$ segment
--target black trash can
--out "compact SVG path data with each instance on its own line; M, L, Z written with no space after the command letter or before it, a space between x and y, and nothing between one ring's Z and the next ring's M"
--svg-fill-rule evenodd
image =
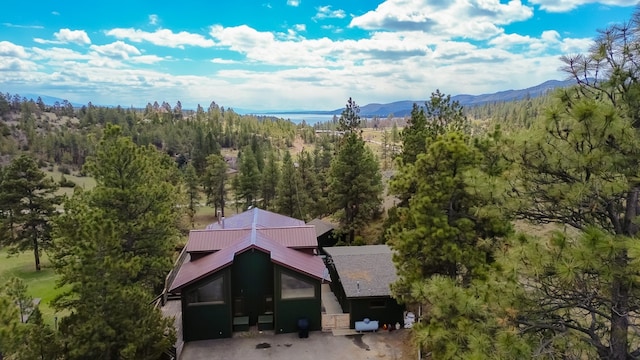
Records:
M297 323L298 331L299 338L308 338L309 332L309 320L306 318L300 318Z

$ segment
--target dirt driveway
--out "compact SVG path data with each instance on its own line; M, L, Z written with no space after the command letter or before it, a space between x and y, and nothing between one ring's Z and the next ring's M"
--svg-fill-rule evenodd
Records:
M414 354L408 354L406 343L409 337L409 332L405 330L398 331L370 333L340 336L335 336L331 333L311 332L308 338L301 339L295 334L283 334L279 335L265 334L255 334L246 337L190 342L185 345L180 360L239 359L285 359L300 360L323 359L345 359L362 360L385 359L394 360L415 358Z

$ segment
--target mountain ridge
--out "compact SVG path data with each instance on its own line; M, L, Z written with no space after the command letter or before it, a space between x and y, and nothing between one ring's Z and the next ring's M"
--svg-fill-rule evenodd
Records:
M462 94L451 96L451 101L458 101L463 107L475 106L493 102L506 102L510 101L521 100L527 97L537 97L557 88L570 86L575 84L575 80L548 80L538 85L523 89L513 90L506 90L493 93L477 95ZM360 107L360 116L367 117L379 116L386 117L391 114L398 117L402 117L410 115L414 102L423 106L426 100L402 100L389 103L371 103ZM256 111L230 107L239 113L267 115L276 114L289 115L298 114L323 115L341 115L343 108L332 110L311 110L289 111ZM22 97L29 99L36 99L40 96L45 104L52 106L56 101L62 103L63 99L51 96L34 94L24 94ZM74 107L79 108L84 105L69 101Z
M574 80L549 80L535 86L523 89L513 90L506 90L493 93L477 95L462 94L451 96L451 101L458 101L463 107L476 106L493 102L504 102L520 100L524 99L528 96L533 98L543 95L549 91L562 87L567 87L575 84ZM423 106L426 100L402 100L394 102L382 104L378 103L371 103L360 107L360 116L366 117L379 116L385 117L391 114L400 117L410 115L414 102ZM263 114L303 114L326 115L341 115L343 108L325 111L294 111L260 112Z

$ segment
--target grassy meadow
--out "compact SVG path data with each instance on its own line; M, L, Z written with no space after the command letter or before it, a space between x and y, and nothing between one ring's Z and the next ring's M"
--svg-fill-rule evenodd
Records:
M64 290L56 287L56 283L57 277L46 254L41 257L41 271L36 271L34 257L32 252L26 252L15 255L9 256L4 249L0 249L0 284L5 284L11 277L17 277L23 280L28 286L28 292L31 297L41 299L39 307L43 315L44 321L53 326L55 323L55 317L60 315L51 306L51 301Z

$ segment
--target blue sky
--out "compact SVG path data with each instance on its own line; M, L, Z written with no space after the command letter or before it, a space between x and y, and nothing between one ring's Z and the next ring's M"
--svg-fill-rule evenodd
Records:
M35 1L26 2L6 1L0 14L0 91L23 94L40 94L68 99L73 102L142 107L153 101L175 103L180 100L184 107L207 106L213 101L225 107L256 110L329 110L343 107L349 96L361 105L406 100L425 100L437 89L448 94L478 94L529 87L551 79L564 79L566 75L559 71L561 55L587 52L597 29L629 20L636 9L636 0L435 0L339 1L335 0L201 1Z

